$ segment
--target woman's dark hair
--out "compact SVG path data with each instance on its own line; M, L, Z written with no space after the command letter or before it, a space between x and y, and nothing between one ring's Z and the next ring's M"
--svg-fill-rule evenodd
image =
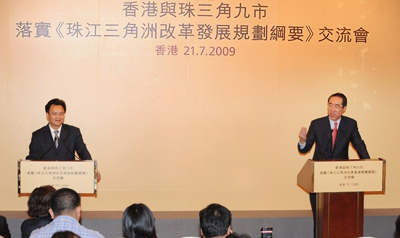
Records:
M74 233L70 231L59 231L61 232L57 232L53 234L51 238L81 238L81 237Z
M155 220L153 214L149 208L144 204L141 203L137 204L133 204L125 209L123 216L122 222L123 234L125 238L157 238L156 233L155 224Z
M48 186L43 186L35 188L31 194L28 201L28 215L33 218L37 219L46 217L50 216L50 215L48 211L50 207L50 202L52 194L57 190L53 186L47 185Z

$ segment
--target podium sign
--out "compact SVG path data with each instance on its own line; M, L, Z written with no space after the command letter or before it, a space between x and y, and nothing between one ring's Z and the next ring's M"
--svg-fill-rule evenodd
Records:
M369 192L384 191L383 176L385 162L381 160L366 159L368 160L359 160L337 161L334 163L314 163L314 174L315 178L314 183L314 190L321 192Z
M97 194L97 161L93 160L77 161L40 161L22 160L18 162L18 194L29 194L37 187L45 185L50 185L57 189L62 188L70 188L81 194Z
M380 192L385 191L385 178L386 164L384 159L357 159L355 160L323 161L318 161L308 160L299 173L297 177L298 185L308 192L316 193L337 192Z
M307 161L297 176L297 184L304 190L309 193L315 193L316 200L315 209L315 226L317 238L351 238L363 236L364 211L364 192L385 192L386 162L382 159L357 159L355 160L325 160L319 161L307 160Z

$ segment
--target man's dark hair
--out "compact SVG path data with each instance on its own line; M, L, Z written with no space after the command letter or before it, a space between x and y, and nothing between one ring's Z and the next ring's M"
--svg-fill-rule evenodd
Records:
M72 211L76 208L80 206L80 198L79 194L75 191L71 189L67 188L61 188L54 193L51 198L51 209L53 210L54 216L58 217L56 216L62 215L68 213Z
M51 100L45 105L45 109L46 113L50 113L49 112L51 105L61 105L66 113L66 105L65 101L62 100L57 98L55 98Z
M200 227L204 236L208 238L226 235L231 224L232 219L231 212L225 207L219 204L211 204L199 212L200 220Z
M331 95L328 99L328 104L331 97L338 97L342 98L342 107L346 107L347 105L347 97L342 93L338 93L340 92L336 93L335 93Z
M48 211L50 207L50 200L52 196L52 195L56 190L55 188L49 185L45 186L43 186L35 188L32 192L29 198L28 203L28 215L33 218L37 219L47 217L51 216L50 215Z

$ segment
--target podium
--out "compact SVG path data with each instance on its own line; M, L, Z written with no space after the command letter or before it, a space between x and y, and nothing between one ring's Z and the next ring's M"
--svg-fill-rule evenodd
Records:
M71 161L44 161L20 160L18 163L18 192L19 196L29 195L35 188L45 185L52 185L55 189L64 188L70 188L81 194L91 196L89 195L97 195L97 160Z
M364 210L364 192L381 193L385 192L386 161L382 159L329 160L315 161L308 159L296 177L298 186L308 193L316 193L317 202L316 205L316 238L354 238L363 236Z

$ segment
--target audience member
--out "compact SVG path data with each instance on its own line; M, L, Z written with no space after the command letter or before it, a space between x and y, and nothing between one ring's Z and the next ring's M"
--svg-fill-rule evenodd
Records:
M50 206L50 200L52 195L56 190L53 186L47 185L48 186L43 186L35 188L32 192L29 198L28 203L28 215L33 219L28 219L24 221L21 225L21 234L22 238L29 238L32 231L36 229L40 228L50 223L52 219L49 212Z
M59 231L70 231L82 237L87 238L104 238L99 232L88 229L81 225L79 222L81 215L81 202L79 194L75 191L71 189L67 188L63 188L58 190L52 195L51 200L51 207L49 211L51 216L54 220L47 225L41 228L34 230L31 234L30 238L49 238L55 233Z
M155 220L153 214L149 208L144 204L141 203L137 204L133 204L125 209L123 216L122 222L123 236L126 238L157 238L156 233L155 224Z
M230 211L225 207L219 204L211 204L199 212L200 220L200 228L201 236L207 238L226 238L229 234L233 233L231 226L232 217Z
M242 234L238 235L240 234L234 232L234 233L228 235L226 238L252 238L247 234Z
M11 234L9 230L7 221L5 217L0 215L0 237L9 238L11 238Z
M241 238L239 234L234 232L235 233L232 233L226 236L226 238Z
M81 237L72 232L68 231L61 231L63 232L58 232L54 233L52 237L50 238L81 238Z

